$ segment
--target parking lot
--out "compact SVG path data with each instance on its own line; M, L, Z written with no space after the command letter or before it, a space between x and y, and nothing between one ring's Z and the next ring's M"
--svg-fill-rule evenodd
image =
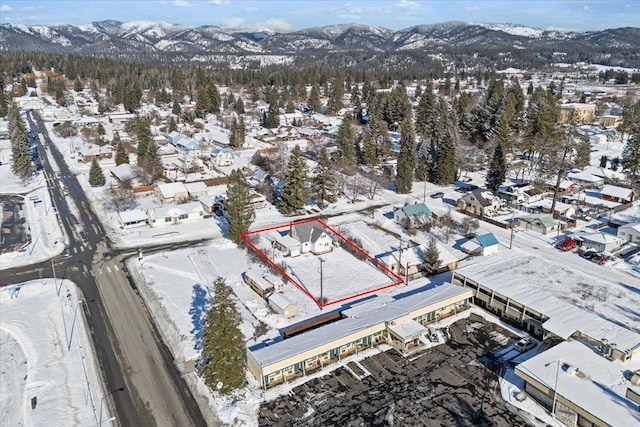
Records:
M28 226L25 215L23 211L24 207L24 201L23 197L17 196L6 196L0 196L0 202L2 214L0 232L0 253L11 252L20 248L30 240Z
M525 422L518 416L512 413L501 400L497 373L503 366L490 352L501 346L500 338L508 337L510 341L515 342L514 335L494 324L480 319L462 319L449 326L450 341L411 355L407 359L393 349L357 362L352 362L323 377L310 380L275 400L263 404L260 409L259 424L265 426L376 426L383 425L408 426L525 426Z

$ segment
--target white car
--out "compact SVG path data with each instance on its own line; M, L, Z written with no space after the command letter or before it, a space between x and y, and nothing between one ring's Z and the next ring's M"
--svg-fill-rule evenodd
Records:
M514 345L515 349L521 353L528 351L536 346L536 342L529 338L524 338L520 340Z

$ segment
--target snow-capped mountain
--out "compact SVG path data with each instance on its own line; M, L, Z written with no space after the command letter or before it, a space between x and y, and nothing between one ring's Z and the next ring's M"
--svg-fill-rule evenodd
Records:
M171 58L178 61L193 60L207 62L207 58L232 55L254 57L258 55L280 56L285 55L320 57L330 53L340 57L353 52L383 52L389 55L408 54L414 52L438 54L474 50L479 51L498 50L503 52L528 49L536 53L545 50L575 50L588 55L590 51L615 55L615 49L625 49L625 59L630 67L640 67L640 28L622 28L591 32L575 32L552 29L545 30L510 24L451 22L439 24L415 26L396 31L370 25L350 24L316 27L292 32L278 33L264 28L251 31L227 29L214 26L190 27L163 22L138 21L124 22L106 20L79 26L65 25L43 26L29 26L4 23L0 25L0 50L18 50L74 53L108 57L133 58L144 60Z

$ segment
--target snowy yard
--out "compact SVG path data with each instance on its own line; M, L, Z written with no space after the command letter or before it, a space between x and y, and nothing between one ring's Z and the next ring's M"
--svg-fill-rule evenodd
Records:
M0 425L7 426L64 426L79 425L88 426L100 424L109 425L109 410L105 402L101 384L98 380L98 369L83 319L81 302L78 298L75 285L67 280L56 283L52 278L3 288L0 292L0 361L2 373L0 377Z

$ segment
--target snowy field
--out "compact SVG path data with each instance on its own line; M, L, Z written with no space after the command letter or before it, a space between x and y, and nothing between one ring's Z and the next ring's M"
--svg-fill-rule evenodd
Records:
M327 299L327 303L349 297L394 283L398 280L377 267L370 260L360 260L341 248L334 248L331 252L317 256L309 253L293 258L286 258L287 272L312 295L319 301L322 293L322 297ZM320 276L320 260L322 260L322 291Z
M110 425L111 418L104 396L91 346L75 284L66 280L55 283L52 278L3 288L0 292L0 426L83 426Z

